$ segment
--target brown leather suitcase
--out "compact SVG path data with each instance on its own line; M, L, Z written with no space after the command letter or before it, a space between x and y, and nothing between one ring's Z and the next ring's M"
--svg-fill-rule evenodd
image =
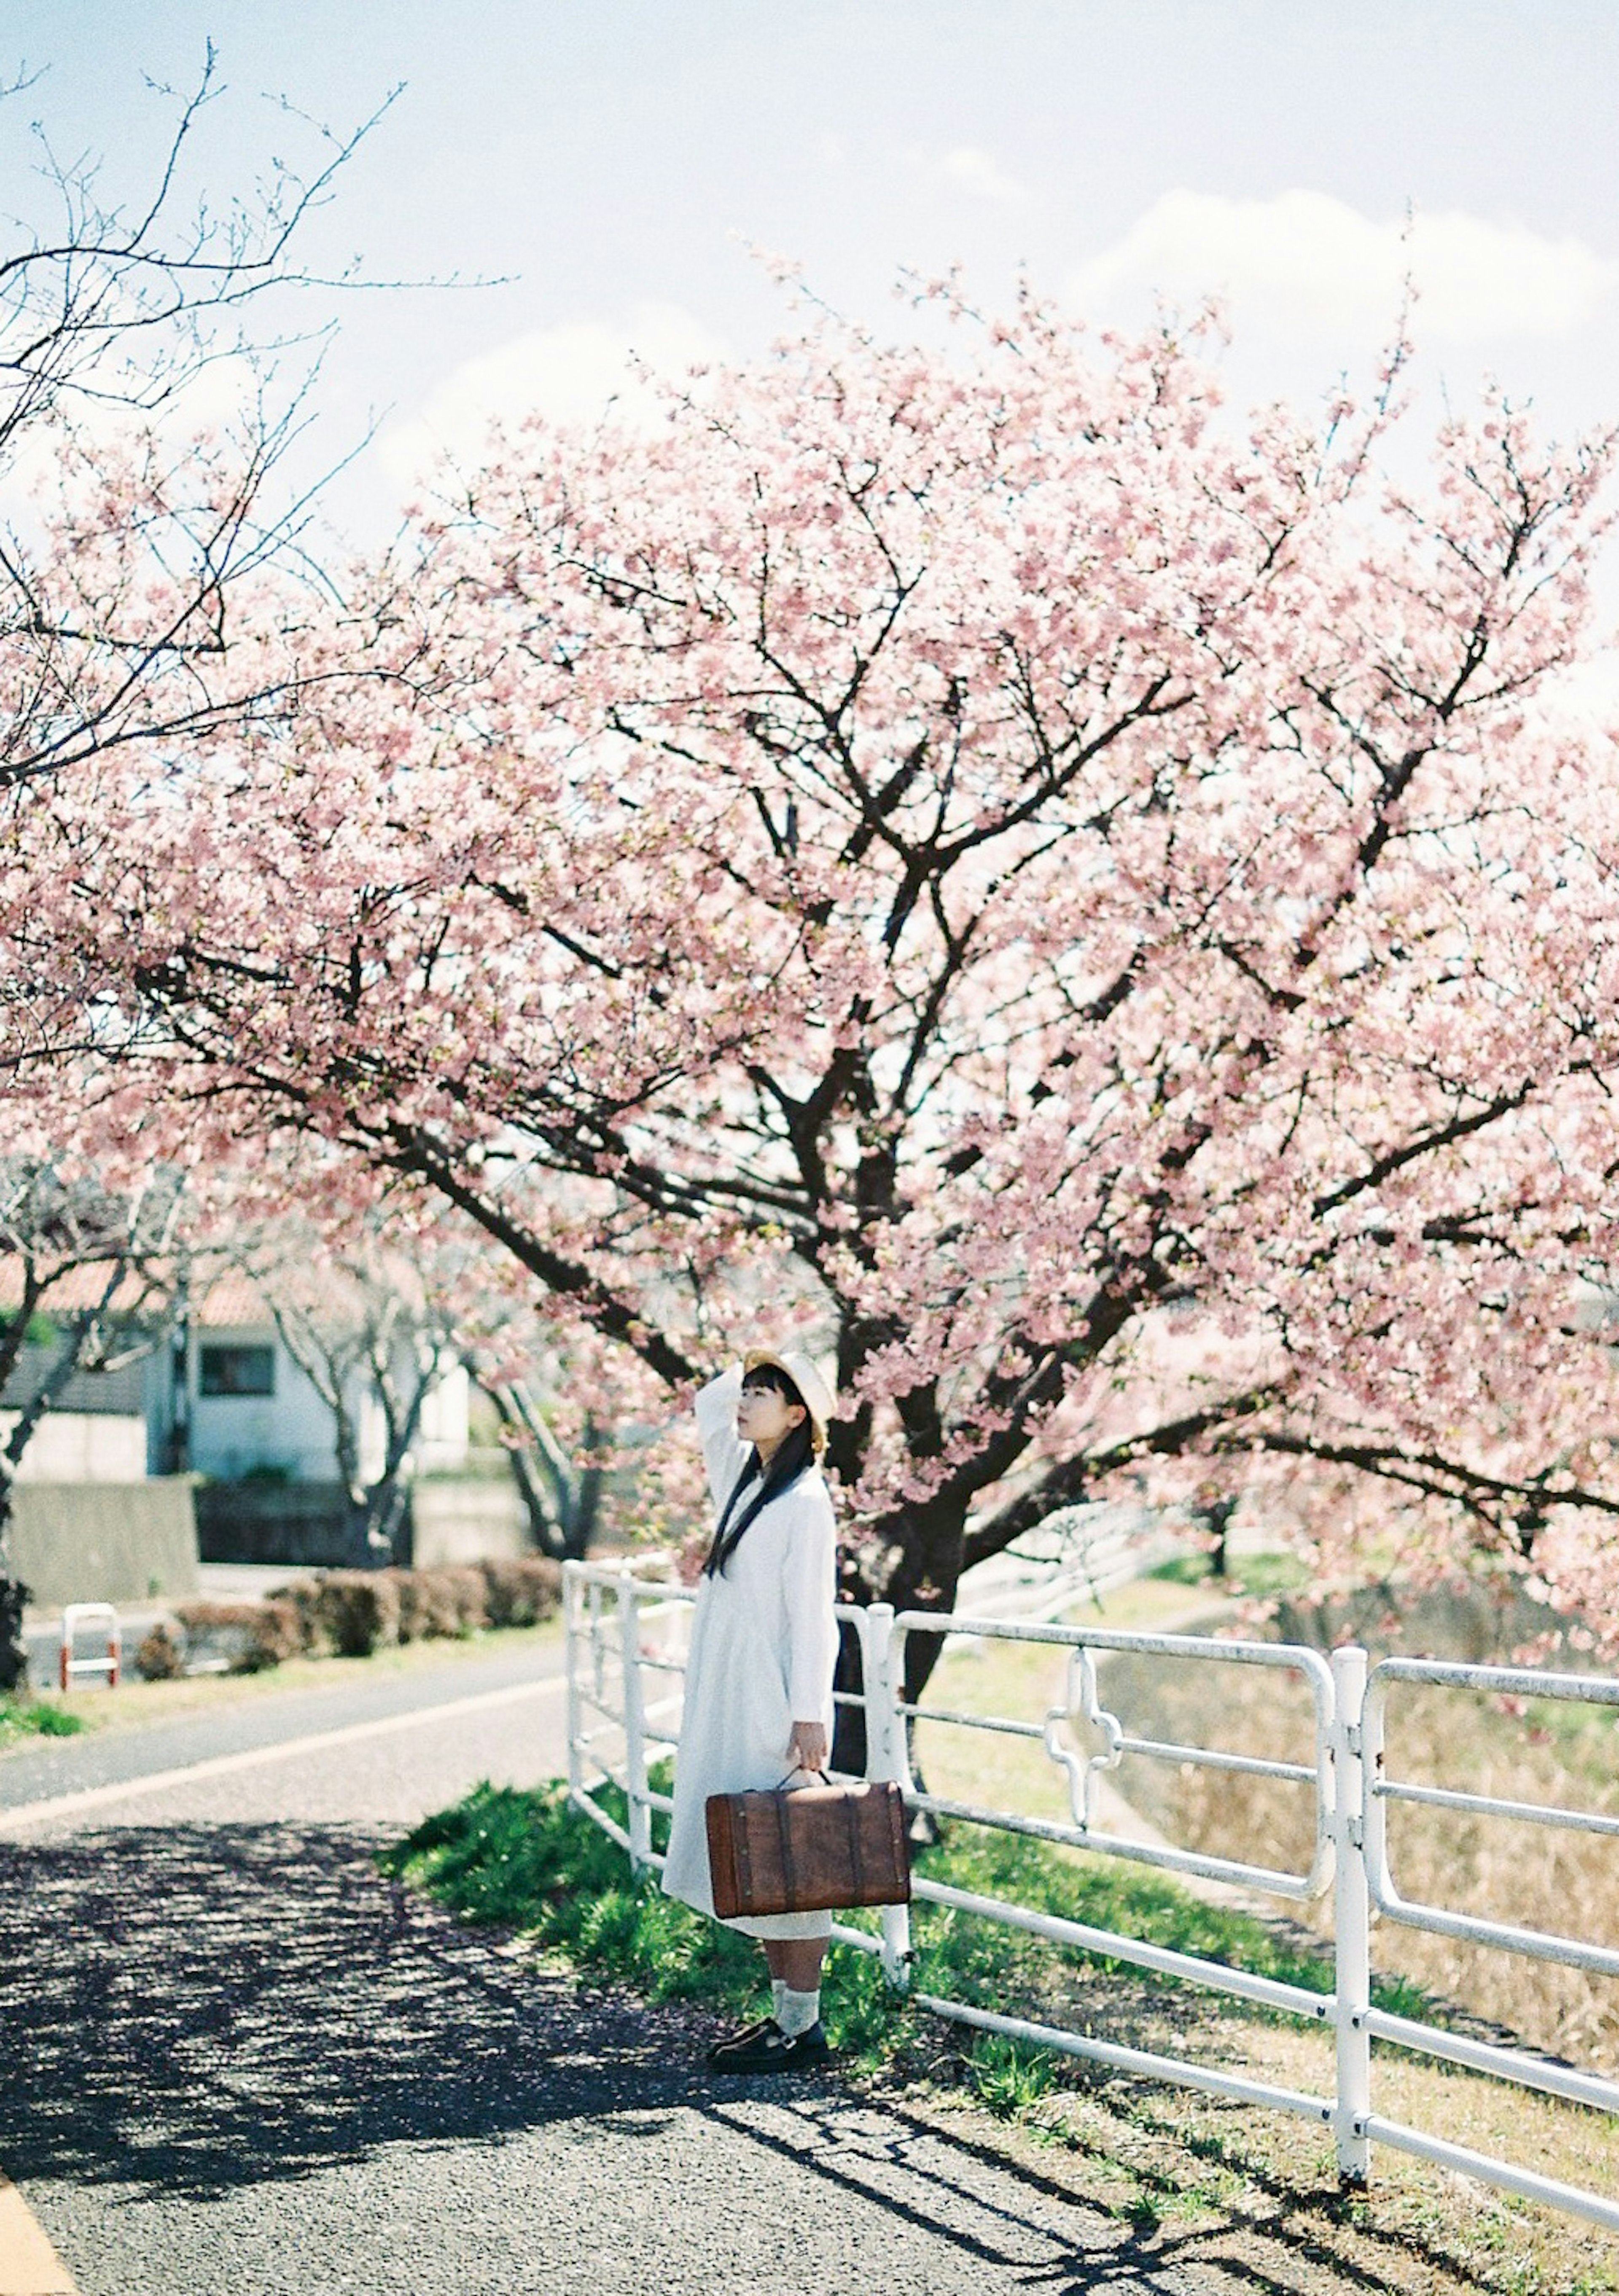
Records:
M715 1913L724 1919L908 1902L911 1894L905 1815L900 1788L893 1784L859 1784L709 1796L705 1810Z

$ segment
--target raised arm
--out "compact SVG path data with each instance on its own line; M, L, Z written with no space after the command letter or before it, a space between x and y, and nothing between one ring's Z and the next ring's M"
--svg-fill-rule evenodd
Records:
M741 1366L732 1366L703 1387L694 1398L694 1411L703 1452L711 1499L716 1511L722 1507L751 1456L752 1447L743 1442L736 1432L736 1416L742 1382Z

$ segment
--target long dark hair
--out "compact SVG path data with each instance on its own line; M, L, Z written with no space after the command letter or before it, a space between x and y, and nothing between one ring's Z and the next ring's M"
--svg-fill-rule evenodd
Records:
M815 1463L814 1431L810 1414L794 1383L777 1365L761 1365L746 1374L749 1381L771 1387L789 1402L805 1408L805 1418L789 1431L765 1465L755 1447L727 1499L703 1568L704 1576L721 1575L744 1534L762 1509ZM743 1502L755 1482L758 1488Z

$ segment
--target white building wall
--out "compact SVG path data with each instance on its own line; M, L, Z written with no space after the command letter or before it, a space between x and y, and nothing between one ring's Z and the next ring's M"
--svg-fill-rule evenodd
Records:
M257 1471L276 1470L292 1481L333 1481L337 1474L333 1414L315 1387L283 1347L273 1324L205 1328L193 1333L191 1345L191 1457L193 1469L219 1480L236 1480ZM464 1465L469 1440L469 1381L458 1365L448 1372L424 1404L415 1453L418 1470ZM204 1396L201 1391L201 1357L202 1347L270 1347L274 1354L274 1393L269 1396ZM361 1475L369 1481L381 1475L387 1439L381 1405L368 1383L357 1377L350 1384L349 1406L358 1426Z
M193 1469L218 1480L237 1480L256 1472L275 1471L293 1480L333 1481L337 1474L332 1414L316 1389L283 1348L272 1324L210 1328L193 1333L191 1347L191 1457ZM203 1347L270 1347L274 1356L274 1392L268 1396L204 1396L201 1391L201 1358Z
M420 1472L453 1471L465 1466L470 1439L470 1378L464 1365L457 1364L449 1368L424 1400L416 1447L417 1465Z
M147 1480L147 1421L139 1414L46 1413L28 1443L18 1470L17 1480L32 1483L131 1483ZM0 1445L4 1443L18 1422L16 1412L0 1412Z

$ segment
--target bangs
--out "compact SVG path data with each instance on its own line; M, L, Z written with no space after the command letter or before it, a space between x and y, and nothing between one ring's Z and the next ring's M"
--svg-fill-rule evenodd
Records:
M760 1364L744 1374L743 1388L768 1388L789 1402L809 1410L797 1387L787 1374L775 1364Z

